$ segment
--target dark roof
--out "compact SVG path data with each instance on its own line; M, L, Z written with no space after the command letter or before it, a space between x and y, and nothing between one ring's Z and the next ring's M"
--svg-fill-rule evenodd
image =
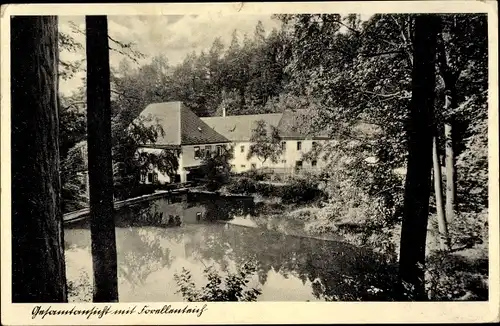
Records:
M164 134L159 136L154 146L170 146L203 144L218 143L225 143L230 141L227 138L215 131L198 117L197 115L180 102L166 102L164 103L154 103L149 105L141 112L140 116L148 118L149 117L153 118L159 123L163 130ZM155 121L151 121L149 124L155 123ZM147 146L152 144L143 144Z
M283 114L279 113L274 114L239 115L220 117L211 117L201 118L205 123L211 127L217 132L221 134L231 141L249 141L252 135L252 131L256 126L257 121L261 120L265 121L267 127L273 126L277 127L281 119Z

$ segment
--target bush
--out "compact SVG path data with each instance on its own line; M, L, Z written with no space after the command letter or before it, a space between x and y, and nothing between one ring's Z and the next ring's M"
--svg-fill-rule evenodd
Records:
M240 194L251 194L256 192L256 182L253 180L249 178L243 177L244 178L239 178L231 180L231 181L227 186L227 191L231 193Z
M246 263L235 273L228 273L224 278L219 275L220 273L210 266L205 269L204 273L209 282L199 290L192 280L192 276L190 272L183 268L182 273L173 275L179 289L177 292L182 294L183 298L189 302L233 301L241 301L245 302L252 301L256 301L257 297L262 293L260 289L256 288L248 288L248 284L252 275L257 271L254 265Z
M256 192L260 194L265 197L280 197L282 194L282 190L283 186L277 186L272 184L266 183L257 183L256 186Z
M314 201L312 200L324 199L326 198L325 193L318 188L318 183L316 180L309 178L297 178L292 180L290 184L283 186L281 195L283 203L304 203Z
M488 265L487 258L472 259L451 253L441 252L436 252L427 258L426 267L426 274L427 278L426 283L429 294L431 300L470 300L488 300Z

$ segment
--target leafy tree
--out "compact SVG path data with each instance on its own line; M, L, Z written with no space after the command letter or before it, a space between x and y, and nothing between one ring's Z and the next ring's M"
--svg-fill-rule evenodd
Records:
M231 167L230 162L233 157L234 152L232 148L227 149L222 147L220 152L215 151L204 157L201 167L201 171L203 176L207 181L206 187L211 191L214 191L218 189L229 181L231 172Z
M258 120L255 127L252 131L252 134L250 140L251 144L247 156L247 160L254 156L258 158L263 164L268 160L276 164L282 153L282 141L279 132L278 128L274 126L270 126L269 131L266 124L264 120Z
M174 150L148 151L139 149L142 144L155 143L158 137L164 134L162 127L153 117L147 117L139 116L130 123L128 118L123 118L118 116L115 123L112 124L113 136L113 153L115 184L115 195L120 199L128 198L140 184L141 176L147 174L151 169L156 168L160 172L165 174L173 178L177 172L178 168L178 164L179 152Z

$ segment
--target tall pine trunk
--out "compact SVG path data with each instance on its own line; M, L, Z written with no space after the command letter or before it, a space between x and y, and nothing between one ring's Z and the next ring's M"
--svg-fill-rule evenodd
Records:
M64 256L64 247L60 193L59 130L57 99L58 91L58 19L54 16L27 16L11 18L11 99L12 197L12 299L14 303L55 302L67 302L67 293Z
M437 135L433 139L433 167L434 187L436 206L436 210L438 222L439 239L441 250L448 250L450 249L448 232L444 206L443 202L442 183L441 167L437 147Z
M404 199L403 221L402 225L399 268L402 299L426 300L424 279L425 253L431 180L432 156L432 138L434 133L433 120L433 115L435 83L435 66L437 33L440 26L440 19L437 15L422 14L415 17L414 56L412 75L412 97L410 107L408 129L408 160Z
M94 278L94 285L93 302L118 302L117 275L117 261L113 198L113 184L111 142L110 76L107 16L86 16L87 84L87 105L88 159L90 202L91 235Z

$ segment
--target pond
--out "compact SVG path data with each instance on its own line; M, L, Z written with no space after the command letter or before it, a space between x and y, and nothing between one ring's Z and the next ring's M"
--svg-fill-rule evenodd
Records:
M253 221L254 211L253 200L248 198L227 198L213 195L187 194L170 198L163 198L121 209L116 214L116 230L119 294L119 302L150 302L183 301L173 276L184 268L190 271L196 284L201 287L207 283L202 272L206 266L213 266L222 273L249 261L256 263L259 269L249 285L260 288L262 292L257 301L320 301L348 298L357 291L360 283L364 283L371 269L375 268L375 255L341 241L323 240L277 232ZM91 247L88 220L65 225L66 264L68 280L76 282L80 275L88 278L91 273ZM183 225L172 227L168 217L179 216ZM243 224L247 225L232 224L236 220Z

